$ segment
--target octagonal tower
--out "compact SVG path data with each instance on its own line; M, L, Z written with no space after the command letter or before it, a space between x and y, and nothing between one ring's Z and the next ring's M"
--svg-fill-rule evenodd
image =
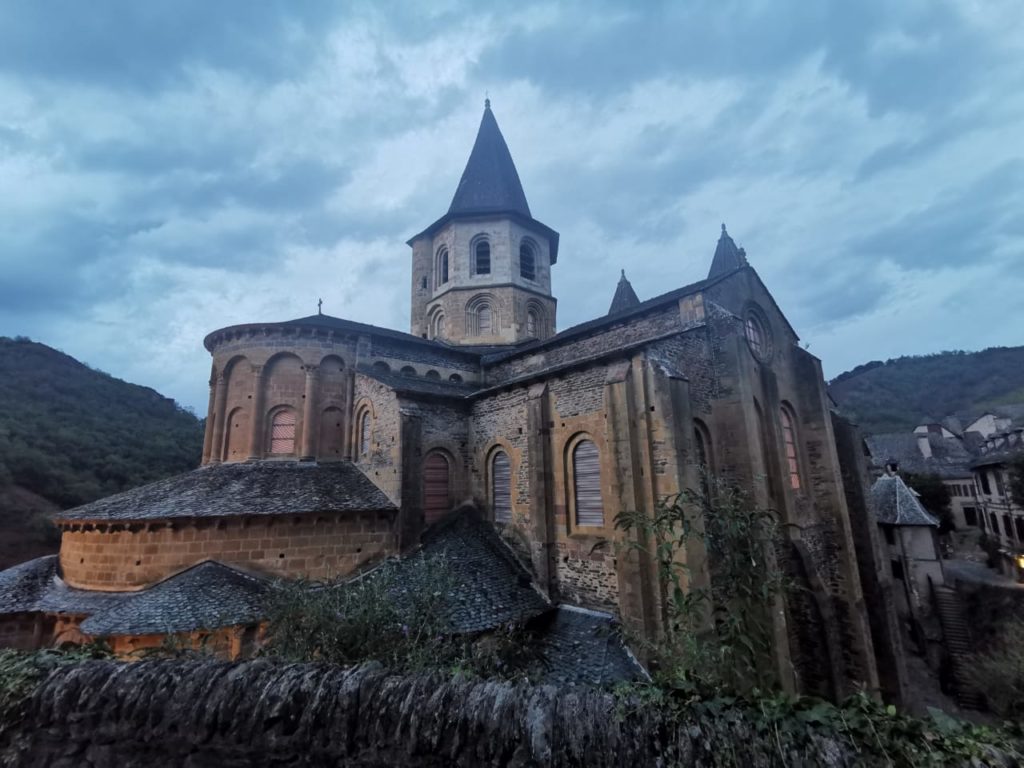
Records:
M447 214L407 242L413 250L411 320L411 334L459 345L489 345L512 344L534 338L547 338L555 333L556 301L551 293L551 266L557 261L558 233L532 217L514 162L487 100L473 149Z

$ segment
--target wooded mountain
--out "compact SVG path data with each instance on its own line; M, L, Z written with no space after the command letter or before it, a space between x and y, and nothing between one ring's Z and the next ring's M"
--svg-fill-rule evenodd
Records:
M50 513L197 467L200 461L203 437L202 421L152 389L125 382L90 368L62 352L24 338L0 337L0 568L57 550L58 535L46 518Z
M994 347L978 352L953 351L921 356L910 356L866 363L838 376L830 382L830 392L845 414L859 425L866 434L909 430L926 421L938 421L952 414L977 414L992 406L1024 402L1024 347Z

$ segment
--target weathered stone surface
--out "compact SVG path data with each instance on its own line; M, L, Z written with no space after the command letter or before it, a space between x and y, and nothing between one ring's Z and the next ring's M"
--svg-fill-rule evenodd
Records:
M25 721L0 753L0 765L10 768L37 766L231 768L235 766L534 766L696 766L721 764L714 756L728 754L737 765L851 765L855 756L842 744L824 740L802 753L780 754L774 739L759 735L741 717L669 723L662 712L648 705L622 705L612 694L594 689L461 680L435 675L395 677L373 664L345 670L316 664L283 665L269 661L230 663L203 661L151 661L129 664L99 661L58 669L35 692Z

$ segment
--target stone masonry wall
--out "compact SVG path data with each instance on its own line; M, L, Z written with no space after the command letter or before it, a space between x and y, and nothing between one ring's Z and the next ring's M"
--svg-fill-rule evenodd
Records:
M67 525L63 533L60 559L64 580L72 587L104 591L132 590L142 588L204 560L211 559L276 576L300 576L319 579L348 574L363 564L395 551L392 519L387 515L346 513L332 516L261 516L211 519L188 524L153 523L131 530L121 526L105 530L90 526Z
M399 504L401 499L401 447L399 443L400 427L400 412L399 401L393 390L373 378L357 373L355 378L354 397L353 442L353 457L356 464L394 503ZM359 450L359 425L360 415L366 407L370 407L371 417L369 451L363 455Z

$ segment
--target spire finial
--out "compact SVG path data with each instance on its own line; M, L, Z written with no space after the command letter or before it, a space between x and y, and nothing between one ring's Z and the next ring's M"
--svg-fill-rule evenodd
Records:
M723 235L727 234L726 227L725 223L723 222L721 225L721 231Z
M490 110L491 106L490 100L489 97L489 92L485 91L485 110Z
M625 273L624 269L621 269L621 279L626 279Z

